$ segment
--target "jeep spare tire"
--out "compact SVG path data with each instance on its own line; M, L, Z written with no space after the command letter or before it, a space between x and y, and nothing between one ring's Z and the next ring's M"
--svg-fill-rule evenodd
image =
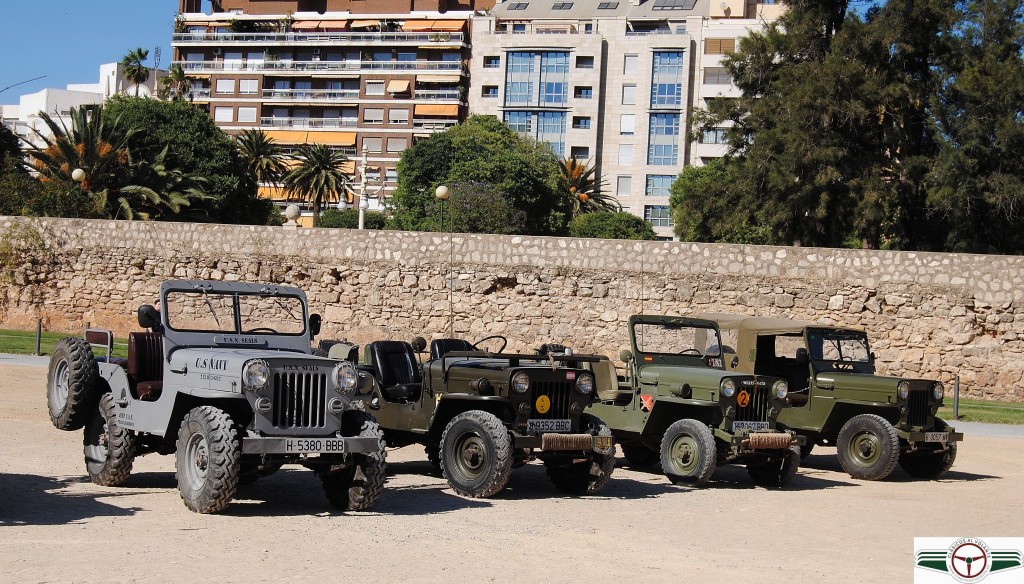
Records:
M508 431L499 419L491 413L475 410L457 415L445 428L441 441L441 469L449 484L456 493L464 496L477 498L491 496L503 489L510 477L513 455L511 439Z
M50 418L54 426L59 430L72 431L81 429L91 420L98 401L97 389L98 371L90 344L82 339L67 337L60 340L55 346L50 360L47 383L47 399Z

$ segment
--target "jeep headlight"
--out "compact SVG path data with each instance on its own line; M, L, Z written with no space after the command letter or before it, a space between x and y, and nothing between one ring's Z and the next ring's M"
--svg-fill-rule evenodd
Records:
M594 377L588 373L582 373L577 376L575 388L577 392L584 395L590 394L594 388Z
M243 368L242 375L244 386L248 389L254 391L258 391L266 388L270 377L270 369L268 364L262 360L254 360L246 363Z
M773 388L772 388L774 396L779 399L785 399L788 394L788 382L783 380L779 380L773 384Z
M904 380L899 382L897 386L898 397L901 399L907 399L909 396L910 387L910 383Z
M339 389L342 394L352 394L358 386L359 379L357 370L351 362L347 361L342 361L336 365L333 371L333 375Z
M517 372L512 379L512 386L513 390L519 393L524 393L529 390L530 382L530 377L524 372Z
M935 382L932 388L933 397L937 400L942 400L944 396L944 385L940 382Z
M723 396L728 397L732 397L736 392L736 387L735 382L731 379L725 379L721 384L721 392Z

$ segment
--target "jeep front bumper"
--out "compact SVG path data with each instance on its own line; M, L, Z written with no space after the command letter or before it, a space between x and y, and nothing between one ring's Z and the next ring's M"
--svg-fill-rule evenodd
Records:
M518 435L514 437L514 448L533 449L548 451L588 451L592 450L601 453L609 453L614 446L614 438L610 436L596 436L589 434L569 434L548 433L537 436L526 436Z
M373 453L381 450L381 441L376 437L271 437L245 436L242 440L242 446L241 450L243 454L342 454Z
M716 437L728 443L739 451L754 450L774 450L785 449L795 445L800 446L806 445L806 437L790 432L773 431L769 432L750 432L731 434L720 429L714 429Z
M902 432L897 433L911 443L932 443L947 444L953 442L963 441L964 437L964 433L950 431L940 431L928 432L924 431Z

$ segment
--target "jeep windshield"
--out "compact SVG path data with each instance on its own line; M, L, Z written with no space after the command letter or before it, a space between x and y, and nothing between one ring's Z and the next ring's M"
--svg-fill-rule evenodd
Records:
M646 363L663 363L692 366L723 368L723 364L720 335L715 328L686 324L637 322L633 324L632 333L640 366Z
M866 334L860 331L808 328L807 333L808 353L816 371L847 371L861 373L873 373L873 364Z
M208 292L198 290L194 291L169 291L166 296L167 323L172 330L186 332L268 335L303 335L306 330L306 316L301 298L287 295L228 292Z

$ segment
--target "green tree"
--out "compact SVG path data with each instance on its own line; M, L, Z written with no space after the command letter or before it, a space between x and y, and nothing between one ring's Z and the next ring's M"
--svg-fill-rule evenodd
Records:
M463 233L515 234L524 232L527 220L525 212L512 206L507 197L490 184L478 182L455 182L449 188L449 198L444 204L442 219L440 202L435 202L435 208L429 219L436 226L438 231L449 231Z
M235 138L238 151L250 174L260 183L275 185L279 184L288 170L285 156L281 147L261 129L245 129Z
M392 200L394 224L400 229L433 230L439 227L434 215L437 204L434 193L437 186L474 183L490 185L507 200L509 206L525 213L524 233L546 235L564 233L571 208L566 196L567 188L558 168L557 159L546 146L519 135L492 116L471 116L463 124L432 135L404 151L398 165L399 183Z
M657 237L651 225L639 217L627 212L595 211L578 215L569 223L569 235L573 237L586 238L649 240L656 240Z
M201 208L190 214L186 212L193 204L206 201L211 198L204 191L206 179L199 176L193 176L170 164L166 146L153 160L141 160L130 165L129 185L122 188L117 201L118 213L132 220L136 215L143 219L183 220L203 215L205 210Z
M684 241L697 241L763 244L786 244L775 235L770 224L762 223L757 208L741 206L745 194L738 189L733 173L738 163L730 157L713 161L702 167L689 166L684 168L670 187L670 209L677 236Z
M108 111L121 117L123 124L147 130L133 134L128 143L134 159L153 159L165 148L169 149L167 163L189 175L205 177L204 191L212 198L197 203L190 208L190 213L204 212L200 215L209 221L222 223L265 224L273 217L274 209L270 201L259 198L256 180L250 174L237 150L234 140L215 125L207 111L186 101L166 101L134 98L129 96L114 96L106 105Z
M323 204L339 198L346 190L351 181L349 176L343 169L348 160L347 156L325 144L303 144L295 157L299 164L283 177L284 188L290 193L312 203L312 227L317 226L321 208Z
M193 80L185 72L184 68L179 64L173 64L170 68L168 75L160 79L161 91L161 95L162 99L183 100L192 101Z
M144 63L148 58L149 51L140 47L130 51L122 58L121 64L124 68L124 76L127 80L135 85L135 97L139 97L139 86L147 81L150 75L150 69Z
M580 213L600 211L620 211L622 207L615 198L602 192L605 185L598 175L595 167L572 157L558 160L561 175L568 187L568 196L572 210L574 216Z
M17 162L21 160L23 156L20 139L17 135L4 125L0 124L0 161L6 156Z
M335 228L358 229L358 209L349 208L344 210L330 209L323 212L318 223L318 227L325 228ZM364 211L364 228L378 230L386 228L388 218L384 213L376 211Z

